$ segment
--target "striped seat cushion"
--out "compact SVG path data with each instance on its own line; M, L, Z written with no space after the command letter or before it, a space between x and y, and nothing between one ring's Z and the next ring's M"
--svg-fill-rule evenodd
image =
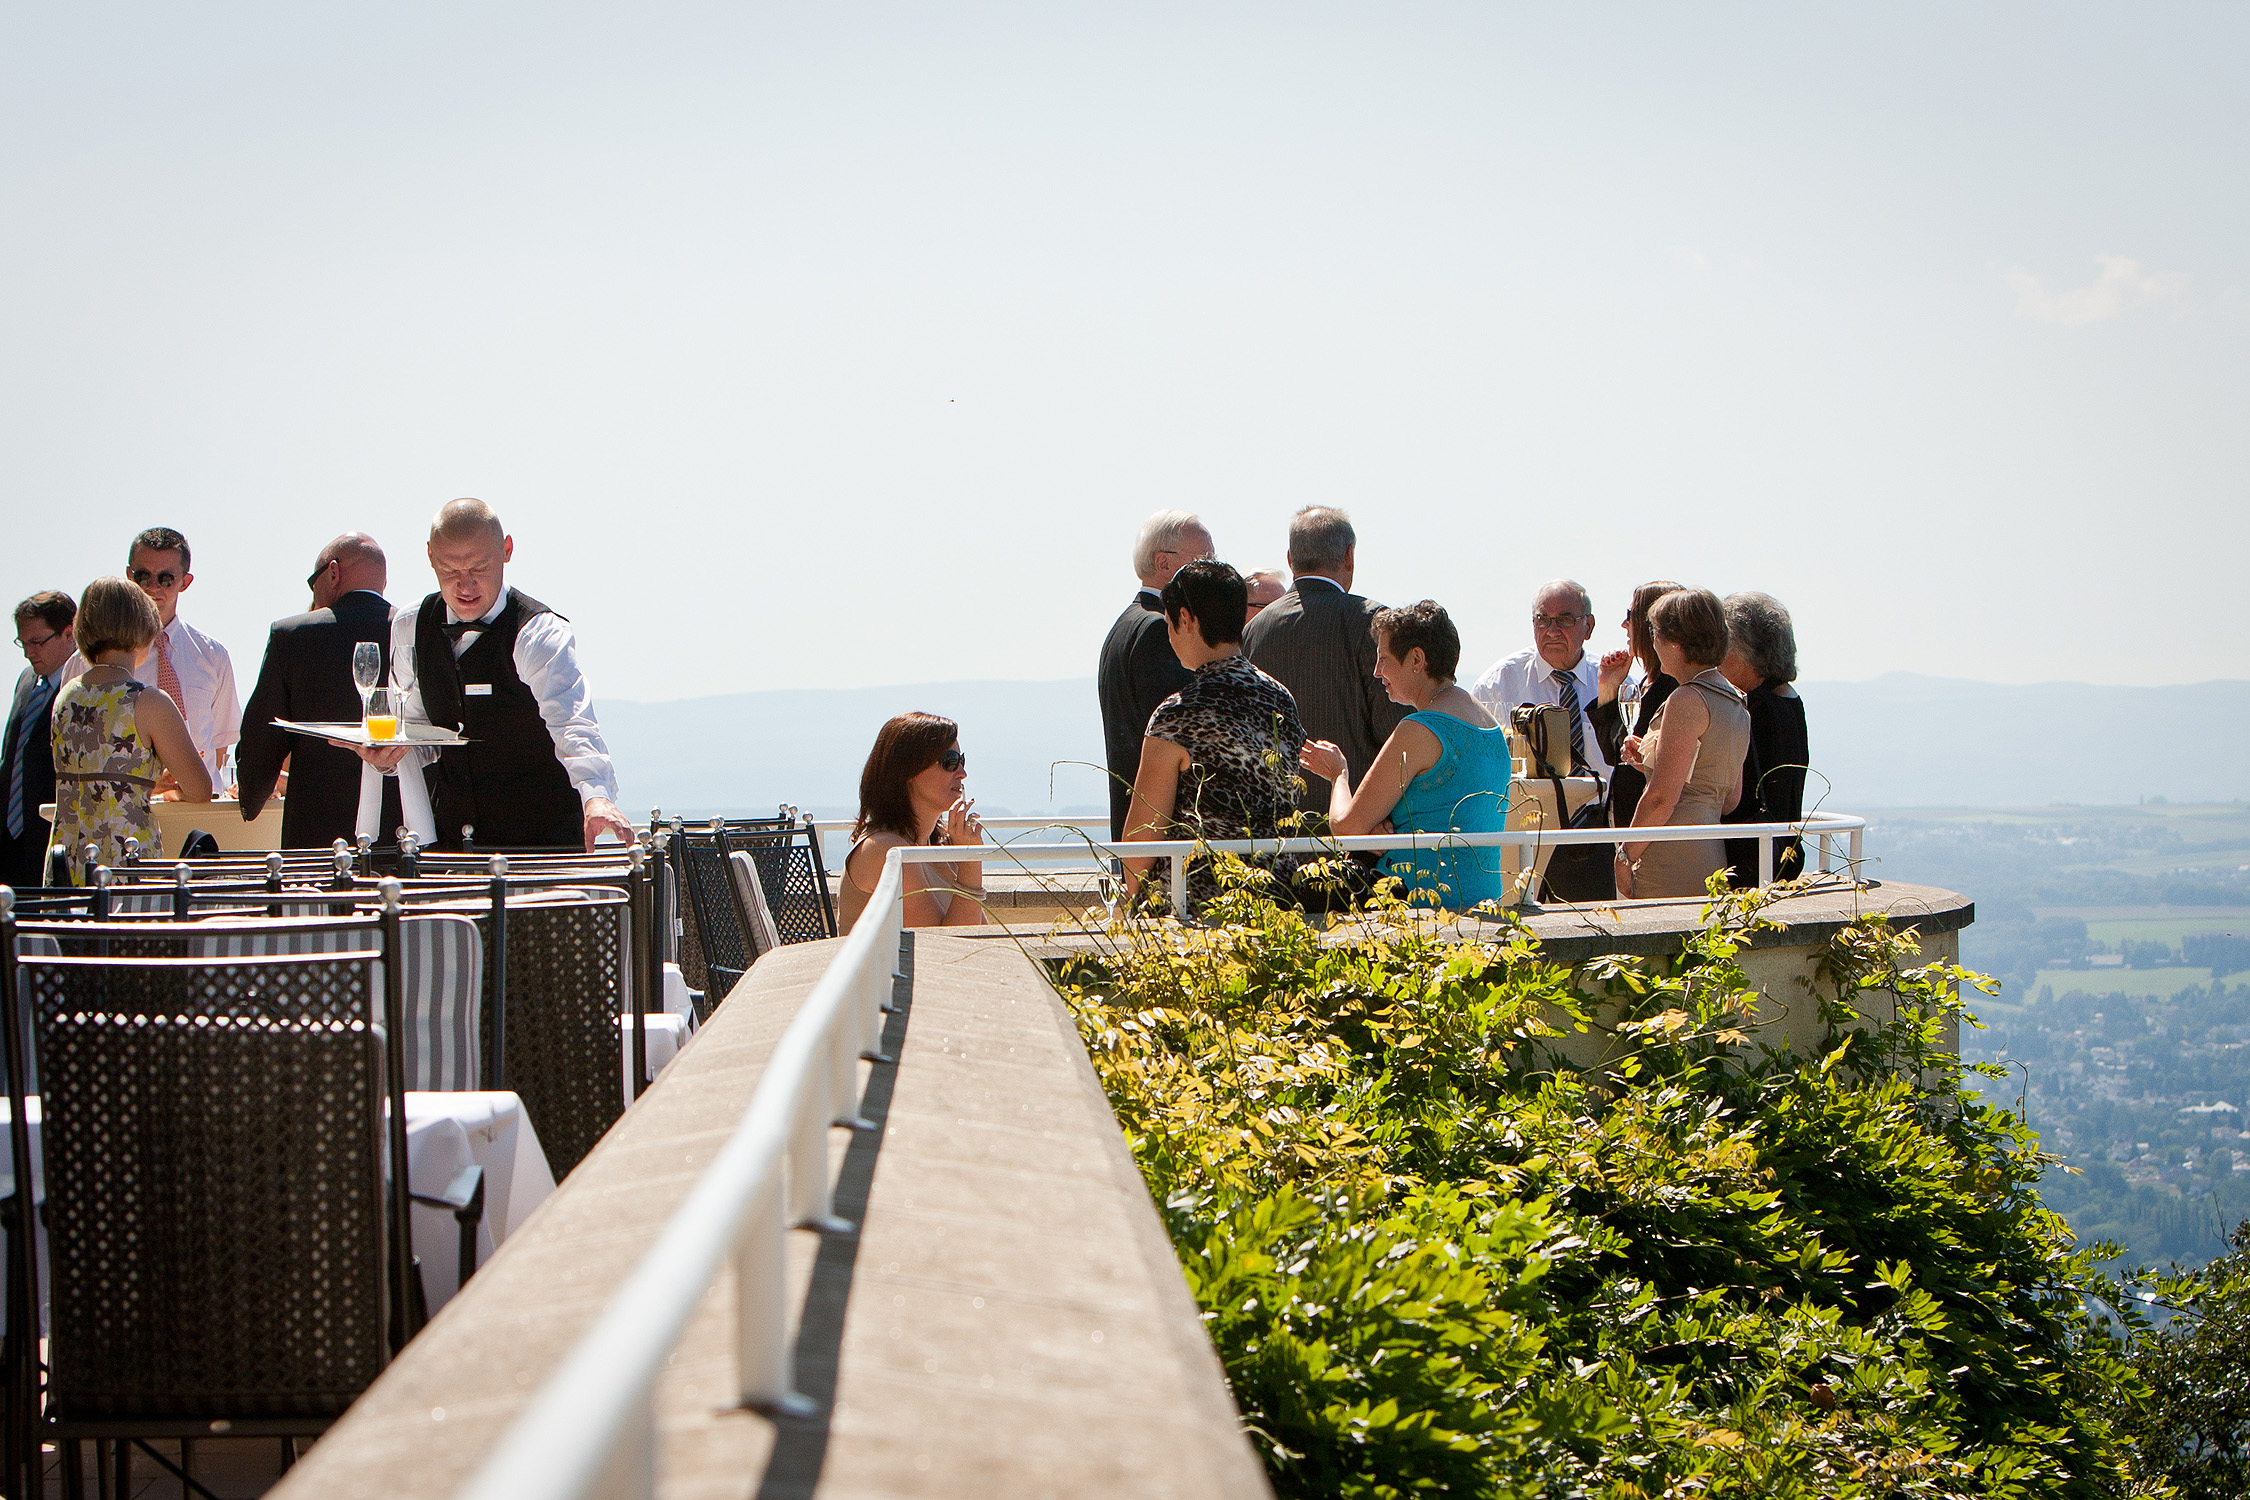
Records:
M482 1088L480 1026L484 956L480 931L474 920L459 914L407 916L401 925L406 1090L434 1092L473 1091ZM194 945L198 957L249 957L380 950L381 930L374 926L318 932L271 931L210 936Z
M483 1087L480 1043L484 955L481 933L475 921L464 915L442 914L407 918L403 923L406 1086L409 1091L444 1092L474 1091Z

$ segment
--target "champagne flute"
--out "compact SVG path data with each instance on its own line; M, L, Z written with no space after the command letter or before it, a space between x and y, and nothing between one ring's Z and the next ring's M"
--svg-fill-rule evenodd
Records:
M353 676L364 705L381 680L381 649L378 642L362 641L355 645L353 655Z

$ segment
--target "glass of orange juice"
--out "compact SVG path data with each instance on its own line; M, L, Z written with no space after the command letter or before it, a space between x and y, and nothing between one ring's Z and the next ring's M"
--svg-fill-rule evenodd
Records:
M368 691L363 726L370 740L379 742L396 740L400 733L400 721L395 690L379 687Z

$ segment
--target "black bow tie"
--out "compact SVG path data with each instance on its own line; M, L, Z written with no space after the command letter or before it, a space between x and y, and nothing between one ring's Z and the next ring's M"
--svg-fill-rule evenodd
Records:
M469 620L471 621L449 622L443 624L442 629L450 640L457 641L465 634L483 631L489 627L483 620Z

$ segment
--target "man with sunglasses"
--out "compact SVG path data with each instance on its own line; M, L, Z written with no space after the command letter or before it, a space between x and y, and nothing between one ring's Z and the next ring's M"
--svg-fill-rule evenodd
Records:
M125 576L144 591L156 606L162 628L146 654L133 665L134 679L161 688L179 708L216 792L222 786L221 763L224 751L238 742L242 714L230 656L220 643L179 618L179 596L193 584L189 543L179 531L156 526L139 533L130 545ZM83 659L74 655L64 678L72 681L87 669Z
M65 664L74 656L76 601L61 591L43 591L21 602L15 612L16 642L29 662L16 686L0 752L0 875L0 883L19 888L45 885L45 858L51 834L50 822L38 813L41 806L53 802L55 782L51 725L54 700L63 682Z
M282 847L324 848L340 837L350 843L359 831L363 801L378 842L389 842L402 821L397 780L368 769L352 751L275 728L275 718L306 722L345 722L361 719L364 707L353 677L353 650L362 642L376 643L388 655L393 609L384 596L388 566L381 547L368 535L347 532L323 547L307 580L313 610L274 622L259 676L243 718L238 764L241 811L246 821L256 818L279 783L286 762L289 777L282 805Z

